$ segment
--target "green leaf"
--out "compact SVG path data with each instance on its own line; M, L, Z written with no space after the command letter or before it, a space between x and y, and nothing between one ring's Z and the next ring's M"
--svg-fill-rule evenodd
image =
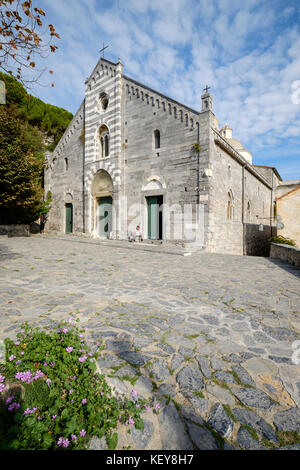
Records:
M142 419L140 418L136 419L135 420L135 428L139 430L144 430L144 423Z
M43 437L42 447L45 449L49 449L53 443L54 442L52 437L49 433L45 433Z
M109 450L115 450L116 447L118 443L118 434L116 433L114 433L111 438L107 438L107 442L108 444Z

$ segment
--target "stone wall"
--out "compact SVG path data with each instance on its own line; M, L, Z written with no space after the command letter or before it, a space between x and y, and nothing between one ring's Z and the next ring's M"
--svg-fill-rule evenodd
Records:
M259 231L259 225L255 224L245 224L245 254L249 256L261 256L268 257L270 254L270 244L268 241L271 237L277 235L277 229L278 228L264 225L263 227L263 231Z
M0 225L0 236L7 235L5 236L12 237L29 237L30 235L30 225L24 224L15 225L11 224L12 225Z
M290 264L300 268L300 249L298 249L292 246L272 243L271 246L270 254L270 258L277 258Z

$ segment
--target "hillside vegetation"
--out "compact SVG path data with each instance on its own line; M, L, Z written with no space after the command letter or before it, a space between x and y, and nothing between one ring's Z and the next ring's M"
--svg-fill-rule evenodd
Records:
M13 107L18 116L23 122L27 122L31 126L36 127L42 132L46 150L52 151L55 147L69 124L73 116L71 113L62 108L45 103L41 100L27 93L23 86L14 78L0 72L0 79L5 82L7 94L6 95L6 102L9 107ZM52 142L47 145L48 141Z

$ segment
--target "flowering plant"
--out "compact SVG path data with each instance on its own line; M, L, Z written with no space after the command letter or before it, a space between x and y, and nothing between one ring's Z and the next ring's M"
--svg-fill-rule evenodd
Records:
M97 373L96 361L102 356L103 345L95 340L90 348L84 338L84 331L76 324L79 320L71 316L69 320L44 329L30 327L28 323L24 323L16 341L5 339L6 353L6 363L0 365L0 449L80 449L85 448L92 436L101 437L105 436L110 449L114 449L118 442L118 434L115 430L119 424L133 425L139 429L143 429L142 411L149 410L149 403L139 398L134 390L130 398L117 399L113 394L105 379L104 375Z

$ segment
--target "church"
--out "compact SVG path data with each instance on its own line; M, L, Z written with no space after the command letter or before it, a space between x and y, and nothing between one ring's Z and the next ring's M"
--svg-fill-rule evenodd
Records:
M208 87L203 90L201 110L196 110L140 83L126 75L121 61L114 63L101 57L85 84L85 95L83 101L53 153L46 153L44 182L45 196L51 191L52 201L44 232L75 234L93 238L127 240L139 224L142 231L144 243L176 244L192 250L238 254L260 254L269 237L276 234L276 221L274 216L275 190L282 179L275 168L252 164L252 154L235 138L229 124L219 129L218 121L213 111L213 101Z

